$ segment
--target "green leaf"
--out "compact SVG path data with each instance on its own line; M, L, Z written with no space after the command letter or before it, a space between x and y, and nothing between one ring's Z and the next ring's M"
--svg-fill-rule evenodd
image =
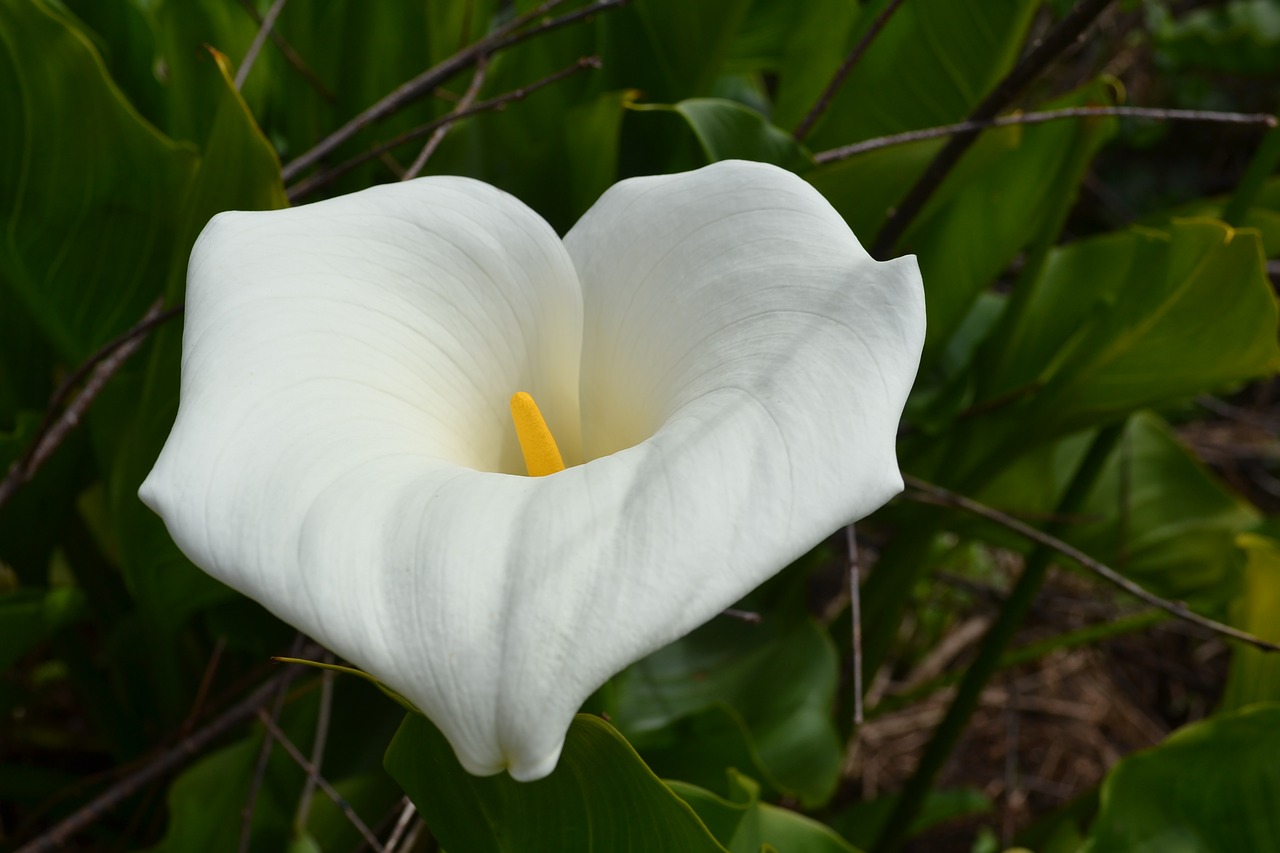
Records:
M827 634L809 618L779 608L770 610L759 625L726 618L717 619L632 666L614 680L617 725L644 753L650 744L674 752L680 748L666 728L683 718L719 705L733 709L750 734L752 755L758 757L755 769L771 787L800 799L808 807L820 804L830 797L838 780L842 749L831 717L838 677L838 655ZM720 716L727 730L717 738L729 750L712 769L718 773L742 756L733 717ZM705 728L699 734L699 741L710 737ZM760 691L761 684L773 685L768 691Z
M94 439L107 472L109 502L124 574L130 589L158 625L177 628L193 612L232 593L189 563L168 535L162 522L137 499L137 490L156 459L177 413L181 331L175 322L157 331L146 353L147 363L118 377L99 400L93 413ZM198 233L213 215L224 210L274 209L286 206L278 159L234 86L226 57L212 52L206 71L216 79L216 98L209 119L209 133L193 182L180 201L165 293L174 303L182 296L187 258Z
M1280 788L1280 705L1268 702L1185 727L1153 749L1125 758L1111 771L1102 787L1100 812L1090 834L1087 853L1215 853L1280 850L1280 811L1277 798Z
M1202 609L1219 609L1241 592L1241 577L1234 546L1237 535L1258 522L1258 512L1236 495L1230 492L1181 444L1168 425L1156 414L1145 412L1132 416L1122 439L1081 510L1081 522L1071 525L1064 538L1163 597L1190 601ZM1051 512L1091 438L1086 433L1026 453L978 496L987 504L1032 514Z
M168 791L169 820L163 840L146 853L220 853L238 848L244 806L248 800L263 737L257 734L204 758L177 778ZM278 746L273 752L261 786L255 795L251 849L285 849L290 837L290 796L295 795L303 776L301 769Z
M732 47L734 39L749 9L750 0L703 0L694 4L683 0L636 0L623 8L610 11L602 20L604 69L611 88L639 88L648 100L663 103L672 103L688 97L708 95Z
M1246 556L1243 591L1234 608L1231 622L1237 627L1265 640L1280 642L1280 541L1251 533L1239 536L1238 543ZM1222 710L1237 710L1255 702L1280 701L1280 655L1240 644L1234 650L1230 673L1222 703Z
M1050 245L1057 239L1067 212L1076 199L1080 183L1096 151L1113 133L1114 121L1103 119L1055 122L1025 127L1014 126L986 134L966 159L974 161L974 167L962 161L945 186L905 236L902 246L918 255L927 294L928 327L924 360L926 367L936 360L980 295L1011 263L1017 254L1034 243ZM1043 107L1049 109L1109 102L1109 88L1095 84Z
M1015 324L1006 324L980 374L980 402L1021 395L1021 400L969 421L968 428L991 449L1008 440L1025 444L1109 421L1137 408L1162 405L1267 374L1280 363L1276 340L1277 310L1256 231L1232 229L1212 219L1177 221L1164 231L1138 229L1083 241L1053 252Z
M787 35L780 61L776 68L778 80L773 119L781 128L794 129L813 107L844 60L849 50L850 34L856 24L867 20L867 11L877 12L870 4L863 6L841 0L810 0L802 5L786 0L762 0L785 14L792 27Z
M194 174L197 160L194 150L166 139L139 116L108 77L100 57L84 35L62 15L31 0L16 0L0 5L0 114L5 115L0 146L13 154L0 159L0 276L12 286L62 357L75 363L137 320L163 288L177 236L178 205Z
M795 171L801 171L811 164L807 154L791 135L770 124L761 114L737 102L716 98L685 99L671 106L632 107L637 110L672 110L684 119L695 136L708 162L730 159L751 160L765 162Z
M384 762L387 770L408 794L443 847L453 853L524 853L531 850L552 853L623 853L627 851L676 850L690 853L723 851L690 808L652 773L617 731L597 717L577 715L554 773L542 780L520 784L505 774L484 778L471 776L461 767L445 737L424 717L409 713L389 747Z
M723 798L709 791L680 782L668 782L669 786L697 812L699 816L720 842L732 853L758 853L763 849L773 848L780 851L802 851L806 853L859 853L856 849L828 826L792 811L760 802L760 787L755 781L733 770L728 770L730 797Z
M958 818L989 813L994 808L991 800L976 789L962 788L932 791L912 823L908 836L913 836L935 826ZM893 794L854 804L831 820L831 826L852 842L865 847L872 846L890 817L899 799L899 795Z
M47 590L22 589L0 596L0 672L4 672L24 654L78 619L84 613L85 597L80 589L72 587L61 587Z
M954 0L912 0L898 9L847 79L808 142L817 151L873 137L960 121L1012 66L1019 53L1025 33L1040 4L1034 0L986 0L980 3L959 3ZM849 38L848 50L854 46L885 4L881 2L863 12ZM788 128L798 121L810 104L794 105L779 113L779 121Z

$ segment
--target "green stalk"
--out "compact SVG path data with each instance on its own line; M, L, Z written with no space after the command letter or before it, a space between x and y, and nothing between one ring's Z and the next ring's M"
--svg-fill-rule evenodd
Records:
M982 690L997 670L1008 646L1032 605L1045 577L1054 552L1038 546L1031 554L1022 573L993 624L984 637L974 662L966 672L946 715L933 734L917 767L872 849L878 853L895 853L900 849L938 774L953 751L979 701ZM1124 429L1122 422L1103 428L1094 439L1058 506L1056 515L1064 518L1078 513ZM1048 528L1053 535L1060 535L1063 524L1057 523Z
M1222 219L1234 227L1240 227L1243 223L1244 218L1253 204L1264 182L1274 171L1280 160L1280 126L1270 130L1260 144L1235 190L1222 212Z

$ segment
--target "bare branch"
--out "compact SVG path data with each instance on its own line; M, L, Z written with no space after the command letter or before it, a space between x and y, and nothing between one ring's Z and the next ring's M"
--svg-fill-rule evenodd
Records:
M286 0L275 0L262 22L256 35L238 69L234 81L234 85L237 91L241 90L269 34L273 30L275 23L285 4Z
M249 719L270 702L282 686L287 688L303 671L291 666L265 682L248 696L199 729L146 762L54 827L21 848L16 853L50 853L64 849L72 838L147 785L164 777L194 759L217 738ZM319 652L319 647L311 646L300 653L313 655Z
M1247 113L1116 106L1086 106L1025 113L1017 113L986 120L970 120L949 125L928 128L865 140L861 142L814 154L814 162L820 165L845 159L874 150L925 140L934 139L996 127L1015 125L1030 125L1075 118L1112 117L1144 118L1162 121L1176 121L1277 126L1276 116L1263 113Z
M855 524L851 523L846 528L846 536L848 555L848 569L850 589L852 658L854 701L854 727L860 726L864 720L863 693L863 677L862 632L860 602L860 586L859 553L857 543Z
M1113 0L1079 0L1069 13L1022 59L972 112L968 120L983 121L994 118L1014 100L1049 64L1074 43ZM892 213L878 235L871 250L873 256L882 260L890 256L899 240L961 157L976 140L980 131L975 130L953 135Z
M383 853L384 848L347 801L323 776L319 775L316 767L308 760L279 727L271 715L260 707L256 712L257 719L265 726L270 737L279 743L292 758L345 815L373 850Z
M480 59L545 32L589 18L595 14L623 5L627 0L601 0L557 18L545 20L530 29L523 29L565 1L548 0L527 13L515 18L486 37L464 48L447 59L404 84L364 111L283 168L282 175L286 182L291 181L367 126L388 116L429 94L439 85Z
M902 4L903 0L890 0L843 62L818 99L793 132L793 136L799 141L803 141L819 119L826 111L848 76L889 20Z
M253 774L250 780L249 791L241 810L241 829L238 845L238 853L248 853L250 847L252 828L252 820L256 805L257 798L264 780L273 744L272 738L264 738L259 750ZM287 685L281 685L273 699L270 715L274 720L282 711L287 693ZM290 654L296 655L305 641L301 632L296 632L291 647ZM261 708L258 713L263 713Z
M919 501L962 510L1000 525L1042 546L1053 550L1077 563L1133 596L1180 619L1197 625L1217 634L1237 640L1268 652L1280 652L1280 646L1245 632L1200 615L1189 609L1184 603L1171 601L1153 594L1116 571L1060 539L1036 529L1005 513L939 486L909 475L904 475L905 482L918 494L910 496Z
M401 177L402 181L410 180L418 176L429 159L457 120L458 116L472 106L485 79L487 67L487 57L482 57L477 60L474 74L466 91L446 120L432 134L417 157Z
M734 608L726 608L720 615L750 624L761 624L763 620L762 616L759 612L750 611Z
M286 60L312 87L324 100L332 103L336 98L315 72L289 43L281 35L277 29L273 28L269 31L269 36ZM252 4L252 0L239 0L241 6L260 27L263 23L263 19Z
M146 336L157 326L181 314L183 305L161 311L161 301L157 300L135 326L104 345L64 379L51 397L41 425L23 453L13 462L0 485L0 507L4 506L17 490L31 480L58 447L78 425L94 401L108 382L141 346ZM58 412L67 402L76 386L88 377L78 396L68 404L59 417Z
M324 671L321 676L321 692L318 716L310 761L317 769L321 767L328 737L332 707L333 682L336 674L332 671ZM308 818L316 784L314 777L308 776L301 795L295 817L295 827L305 827ZM325 661L332 661L334 655L330 653L325 656Z
M410 821L416 814L416 807L406 796L403 801L404 805L385 847L387 853L395 853L409 825Z
M393 139L347 161L331 170L300 182L287 190L290 202L295 202L339 178L353 169L399 146L432 133L442 126L479 113L504 109L510 103L521 100L539 89L558 82L584 69L602 67L599 58L593 56L580 59L572 65L535 82L471 106L464 110L456 111L434 121L402 133Z

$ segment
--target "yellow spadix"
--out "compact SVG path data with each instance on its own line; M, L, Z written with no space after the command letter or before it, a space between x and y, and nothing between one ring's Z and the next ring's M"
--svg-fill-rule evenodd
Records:
M522 391L515 394L510 401L511 412L517 436L529 476L544 476L564 470L565 466L560 451L540 410L530 394Z

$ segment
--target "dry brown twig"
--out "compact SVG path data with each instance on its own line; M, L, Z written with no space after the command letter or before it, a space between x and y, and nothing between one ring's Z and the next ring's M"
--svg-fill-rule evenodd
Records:
M1077 41L1113 0L1079 0L1071 10L1023 57L970 114L969 120L980 122L995 118L1004 109L1051 63ZM979 136L980 129L954 134L890 215L874 241L870 253L882 261L891 255L900 239L963 155Z
M401 181L410 180L418 176L428 161L460 116L473 105L485 79L488 61L486 57L480 57L477 61L471 82L462 97L446 119L432 134L417 157L401 177Z
M382 853L384 848L344 797L320 774L315 766L291 741L267 711L260 707L256 710L256 716L266 729L270 739L277 741L297 764L307 773L309 778L325 793L344 814L361 835L365 842L378 853Z
M1257 125L1272 127L1278 126L1276 117L1269 114L1116 106L1085 106L1007 115L985 120L970 120L953 124L921 129L867 140L814 154L812 159L819 165L842 160L875 150L926 140L935 139L992 128L1019 125L1031 125L1076 118L1115 117L1142 118L1160 121L1196 122Z
M904 0L890 0L837 70L818 99L792 133L796 141L803 141L829 107L835 96L849 75L890 19L902 4Z
M466 109L456 110L441 118L405 132L392 139L348 160L335 168L302 181L286 190L289 200L294 202L330 183L355 168L399 146L432 133L463 118L485 112L505 109L511 103L522 100L540 89L558 82L583 70L601 68L601 61L597 56L579 58L577 62L546 77L527 85L472 105Z
M440 85L463 69L473 65L480 59L551 30L587 19L599 13L625 4L626 0L601 0L556 18L547 19L532 25L565 0L548 0L529 12L516 18L399 87L336 130L311 149L283 167L282 176L286 182L294 180L304 171L317 163L366 127L393 114L408 105L430 94Z
M961 510L995 523L1027 539L1066 557L1135 597L1181 620L1195 624L1216 634L1234 639L1268 652L1280 652L1279 645L1195 613L1183 603L1171 601L1155 595L1108 566L1061 540L1026 524L1001 511L939 486L909 475L904 475L905 482L916 494L907 496L919 501Z
M10 467L0 485L0 507L4 506L17 490L30 481L81 421L87 411L109 381L138 350L149 333L156 327L181 314L182 305L165 310L161 309L162 302L157 299L134 327L105 344L63 380L50 399L41 425L23 452ZM84 386L72 400L73 391L83 380Z
M275 23L287 0L275 0L264 18L261 22L257 33L238 69L234 79L234 85L237 91L241 90L268 36L273 30Z
M72 838L143 788L176 770L200 755L203 750L219 737L250 719L275 697L277 690L285 689L303 672L297 667L288 667L262 684L246 697L197 730L143 764L49 830L22 847L15 853L51 853L65 849ZM301 654L313 656L320 652L318 645L302 649Z

